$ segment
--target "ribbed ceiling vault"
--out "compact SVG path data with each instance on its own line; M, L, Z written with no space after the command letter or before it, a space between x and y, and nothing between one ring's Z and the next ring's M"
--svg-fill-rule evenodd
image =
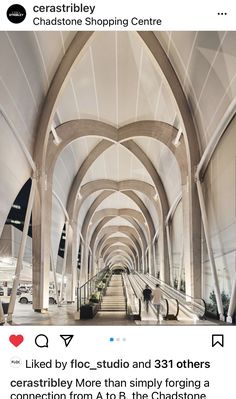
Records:
M199 270L200 238L199 209L193 176L201 151L205 148L227 108L236 94L236 79L235 32L17 32L2 32L0 44L4 57L1 63L0 95L3 106L1 110L1 143L0 147L2 164L7 166L5 174L1 176L2 197L1 216L1 230L14 199L26 180L33 174L29 167L35 161L37 186L33 215L36 238L33 249L41 258L37 262L45 267L40 285L45 277L50 263L50 252L56 258L62 230L68 215L68 236L74 237L68 245L68 264L77 260L77 251L82 242L85 247L82 267L86 268L86 255L90 252L98 264L109 254L108 263L123 262L132 266L137 260L146 263L152 254L152 242L157 239L165 276L168 281L168 257L166 251L165 220L171 206L182 193L183 224L179 227L183 236L186 265L190 265L189 282ZM6 153L5 148L12 148L12 153ZM19 166L14 166L17 157ZM58 136L56 141L54 127ZM198 273L195 278L200 281Z

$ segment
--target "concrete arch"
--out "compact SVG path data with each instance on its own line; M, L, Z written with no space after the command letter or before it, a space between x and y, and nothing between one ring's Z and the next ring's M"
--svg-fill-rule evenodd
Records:
M167 243L164 227L164 221L168 211L168 202L164 187L160 178L156 170L151 162L142 149L135 143L131 140L123 144L125 147L132 152L143 165L152 178L160 200L160 207L155 206L158 212L159 219L161 222L162 230L162 236L163 256L166 260L164 268L164 262L162 262L162 276L168 283L170 274L169 270L168 259L165 255L167 251L166 247ZM84 131L87 129L90 134L91 132L91 124L95 130L96 121L86 121L83 120L79 121L73 121L65 123L57 128L59 130L63 125L63 132L67 132L59 135L63 138L61 145L56 148L50 147L53 151L55 156L50 156L52 159L52 164L55 163L56 154L59 154L61 150L59 147L63 148L63 144L65 147L70 141L75 139L81 135L86 135ZM78 191L81 183L81 174L79 170L73 182L68 201L68 213L71 213L72 209L74 209L76 204ZM135 193L133 196L140 204L145 216L147 215L147 221L150 232L150 241L152 240L155 234L155 229L152 220L148 212L140 199L139 199ZM109 129L109 125L99 123L99 133L102 135L108 133L103 133L101 125L104 126L104 130ZM114 140L115 140L115 132L113 126L108 138ZM71 251L69 248L69 254L68 258L70 264L73 257ZM76 221L79 216L73 213L73 217L71 214L71 219ZM84 220L85 230L87 230L87 225L86 227L87 220ZM102 141L101 146L105 145L104 152L106 148L106 144ZM150 256L150 262L153 262L153 256ZM83 238L85 236L84 231L82 231ZM82 130L80 124L82 125L84 130ZM150 268L155 266L150 264ZM66 135L66 140L64 139L64 135ZM99 156L101 153L99 150ZM151 252L151 245L150 250Z
M99 206L102 201L108 197L114 192L110 191L103 191L93 202L88 211L85 218L85 223L83 223L81 231L81 234L84 240L84 246L83 257L81 261L81 267L80 276L83 281L86 281L87 277L87 273L88 269L87 264L88 261L89 247L87 239L87 231L89 224L90 219L98 206Z
M85 198L96 191L101 190L109 189L113 189L115 191L124 191L128 189L128 190L139 191L151 198L155 197L156 192L152 185L149 184L144 181L136 180L126 180L118 182L116 181L105 179L100 179L102 180L92 181L88 183L87 183L81 187L80 191L80 195L84 198Z
M130 270L130 269L129 265L128 265L124 267L123 265L119 265L118 267L124 271L128 270L126 269ZM117 268L117 266L115 265L113 265L109 267L110 270L113 271L111 270L116 270Z
M101 179L101 180L89 182L82 186L80 190L80 197L77 202L77 212L78 212L85 198L97 191L111 189L115 191L119 191L123 192L132 190L140 192L146 195L153 203L157 210L159 206L159 202L156 202L154 198L156 194L156 189L148 183L142 181L134 180L130 180L118 182L110 180L105 179ZM96 235L101 228L108 222L104 220L100 222L102 223L96 228L95 234L93 234L90 240L90 247L94 249L94 242L96 238ZM168 259L164 252L167 252L167 248L163 246L161 260L162 267L164 270L164 258ZM160 247L164 241L160 232ZM160 209L156 215L161 215ZM145 248L148 247L146 243Z
M175 71L167 55L153 32L148 32L140 31L138 33L150 51L165 77L173 95L182 120L186 151L187 163L187 174L186 183L182 184L183 198L184 250L185 279L186 283L186 293L192 296L201 297L201 218L200 209L195 181L195 171L200 159L200 152L196 129L188 102L183 89Z
M108 250L104 256L104 259L105 263L108 258L108 257L112 256L112 254L119 253L123 253L129 255L130 259L132 259L132 262L135 266L135 257L134 259L132 251L128 250L128 249L121 245L117 245L110 247L109 252Z
M108 227L104 227L100 232L100 236L102 237L97 236L97 243L95 242L93 250L94 250L96 254L96 250L99 250L99 246L100 248L107 238L108 237L115 233L120 233L124 234L130 239L134 242L135 246L140 249L140 255L142 248L139 239L139 237L135 229L128 226L106 226Z
M162 277L164 277L165 281L168 282L170 277L168 257L164 256L167 252L167 243L166 234L164 228L164 221L168 212L168 202L164 187L160 178L157 172L152 163L141 148L137 144L131 140L129 140L123 144L126 148L132 152L143 165L152 178L157 192L159 196L160 201L160 205L157 209L159 212L159 219L161 223L162 229L162 234L163 256L166 259L165 264L165 268L162 261ZM69 196L68 203L69 212L75 208L75 204L77 200L77 195L81 182L80 171L79 171L72 185L71 191ZM138 200L141 207L146 217L147 214L147 222L149 227L150 233L150 240L151 242L155 234L155 229L151 217L148 217L149 213L144 211L144 205L140 199L133 193L133 199L136 198L136 203ZM74 132L74 125L76 121L73 121L72 130L69 129L69 133L73 132L72 137L68 134L67 140L69 140L68 138L75 138L78 132ZM150 245L150 257L149 255L150 263L150 271L152 268L154 272L153 258L153 254L151 254L152 247ZM77 215L73 214L72 220L77 220ZM58 147L56 151L54 147L54 151L60 153L60 149ZM69 262L71 262L72 256L69 255ZM86 227L87 220L85 220L84 222ZM85 237L83 230L82 232L83 237ZM84 129L86 126L85 122ZM64 141L63 139L61 146ZM108 125L105 126L108 128ZM91 122L95 121L88 121Z
M110 125L106 123L94 120L86 119L75 120L66 122L56 128L57 134L62 139L61 143L57 146L53 143L53 139L54 138L50 137L48 145L47 155L46 160L46 168L48 176L52 175L56 161L60 154L66 147L68 145L82 137L100 137L102 142L104 138L105 140L110 142L110 144L117 142L117 129Z
M131 256L126 252L125 251L121 251L117 250L114 254L112 253L108 255L104 261L105 265L111 261L119 257L121 259L127 259L134 270L135 266L135 264L134 264Z
M119 260L125 259L131 266L133 265L131 257L126 253L121 251L122 252L117 251L116 253L112 254L110 254L107 258L105 262L105 265L109 264L109 263L114 261L116 259L121 259Z
M75 215L78 215L78 212L84 200L90 195L97 191L104 190L111 190L123 192L129 190L137 191L142 193L146 195L153 203L157 211L159 218L161 214L160 206L159 202L155 201L154 198L156 194L156 191L152 185L143 181L135 180L127 180L118 182L116 181L105 179L100 179L102 180L92 181L82 186L80 190L80 200L78 197L76 204L76 208Z
M118 208L120 209L114 208L105 208L107 209L103 209L96 212L93 217L92 220L93 223L96 223L101 219L106 216L111 216L109 215L116 216L129 216L135 219L141 224L141 223L145 223L145 219L142 214L142 213L133 209L127 208Z
M125 194L126 195L135 202L145 216L146 221L148 225L150 233L150 237L151 239L154 237L155 233L155 229L152 218L147 208L143 202L138 196L136 193L130 190L129 192L128 190L124 192Z
M93 155L91 158L90 156L85 160L77 174L72 185L68 201L68 213L73 215L70 215L72 222L77 221L78 215L73 212L75 205L77 201L77 195L82 179L89 167L96 158L97 156L101 154L103 149L109 148L103 139L93 151ZM163 186L158 174L153 166L151 162L142 150L134 143L126 143L129 150L132 151L131 147L129 145L134 147L134 154L140 161L144 166L150 174L154 181L156 188L157 193L160 187L160 200L165 202L159 207L155 206L159 214L159 218L162 222L162 226L164 225L163 220L163 209L164 211L164 217L168 210L168 206L167 199ZM143 203L139 200L138 196L134 195L133 199L136 203L139 202L139 206L143 212L147 220L148 225L150 232L150 242L155 234L154 230L154 226L151 218ZM88 227L93 210L92 208L87 214L83 223L82 236L87 240L87 233ZM69 269L74 257L72 253L73 249L69 246L68 255L68 260L67 264ZM169 272L168 271L165 273L166 281L170 281L168 279ZM76 137L77 133L72 129L73 132L72 137ZM75 244L76 238L71 242ZM86 260L84 257L84 261L83 265L85 265ZM57 148L58 154L61 150ZM76 237L75 228L74 230L74 234ZM167 242L164 238L163 243ZM84 128L87 126L85 122ZM74 127L74 120L72 127ZM70 128L69 130L71 135ZM167 263L166 265L168 270ZM62 145L64 139L61 144ZM150 248L151 251L151 245Z
M81 230L81 234L85 242L86 240L87 242L87 233L90 221L94 214L96 210L103 201L111 195L113 194L113 191L104 191L98 195L93 202L89 208L84 219Z
M70 219L73 220L74 210L74 208L77 198L78 191L74 192L75 187L80 187L81 183L87 172L95 160L106 150L113 144L106 140L101 140L92 150L89 154L89 155L84 161L80 167L74 179L74 185L73 183L70 191L69 198L75 198L74 204L72 201L68 201L67 204L67 211ZM76 215L77 215L78 218L78 212Z
M126 245L128 247L133 251L134 255L138 256L138 250L135 246L133 242L127 237L117 236L119 237L111 237L106 240L103 244L99 250L98 257L99 257L101 253L101 257L109 247L114 244L119 243Z
M104 226L105 226L107 222L112 219L112 216L107 216L100 221L98 225L94 231L92 236L90 240L90 247L93 255L93 259L95 263L94 268L96 271L98 265L99 257L97 254L97 247L95 247L95 244L99 234ZM144 252L138 239L131 237L128 238L133 242L133 244L137 250L138 251L139 259L140 261L142 258L142 253ZM103 244L109 236L109 233L108 236L103 237L98 244L98 246ZM111 228L115 226L108 226L104 228L106 229L109 227ZM115 232L117 231L117 227L114 231ZM144 240L144 244L145 246L145 242ZM138 234L137 231L136 234Z
M141 211L147 223L149 230L150 238L150 240L153 236L154 238L155 230L152 219L148 210L144 204L141 200L136 194L131 191L125 191L124 194L134 201ZM108 195L107 196L100 194L94 201L93 203L87 212L87 213L84 219L83 225L81 231L82 237L83 235L84 240L87 240L87 236L89 224L97 207L99 206ZM140 236L143 241L145 241L144 234L141 228L139 227ZM102 192L107 194L107 191ZM112 192L109 191L110 196ZM97 232L97 227L96 230Z
M67 50L55 74L45 99L39 120L39 124L38 124L34 154L34 159L40 174L43 173L48 142L48 137L53 119L61 92L66 83L69 79L72 68L78 59L84 48L88 43L92 36L93 32L89 31L82 32L78 32L75 36Z
M127 252L132 256L133 262L136 266L138 266L137 261L138 254L134 249L134 243L131 247L126 244L121 245L121 243L120 243L116 240L114 244L113 245L109 245L103 250L105 251L101 251L101 256L104 260L104 258L106 255L106 254L111 252L112 249L113 251L115 247L119 247L119 249L122 249Z
M159 41L153 32L149 31L139 31L138 33L150 51L165 77L168 84L174 97L175 101L180 113L185 131L184 134L185 136L187 157L189 165L196 166L199 160L200 154L199 148L199 144L197 139L197 135L194 123L187 99L183 89L175 71L167 55L163 49Z
M50 213L47 208L51 206L51 201L45 193L46 156L48 143L49 132L54 113L56 109L61 91L65 82L69 79L70 73L74 64L77 60L86 44L92 38L92 32L78 32L68 49L55 75L52 83L47 94L47 97L43 107L37 131L37 139L35 144L34 157L37 169L37 189L35 202L37 206L34 206L33 215L33 237L35 242L33 250L33 254L34 264L33 269L35 289L37 300L34 299L34 309L42 309L47 306L48 298L48 280L50 252L48 247L49 243L50 231L47 225L50 218ZM200 217L199 206L194 183L194 168L197 164L199 160L199 148L195 129L188 103L183 90L175 72L167 56L153 32L138 32L140 36L150 51L159 66L165 77L173 94L183 122L184 133L188 166L188 172L185 187L183 187L183 202L185 206L184 218L186 251L185 252L185 263L190 269L189 276L187 276L187 292L193 295L199 296L200 288ZM36 209L39 205L41 209Z
M128 236L134 243L137 248L141 248L139 250L139 264L141 264L141 260L142 260L144 255L144 251L142 247L139 242L139 238L135 229L132 228L127 226L108 226L103 229L101 233L101 239L100 237L97 243L97 249L95 246L95 251L94 251L96 254L96 250L100 248L98 247L103 244L103 243L107 238L109 236L114 233L120 232Z
M49 183L52 179L53 171L56 160L64 148L73 141L81 137L88 136L98 136L104 139L98 145L91 153L78 172L72 184L68 200L67 209L71 219L76 219L78 215L73 213L79 189L81 184L82 178L95 159L113 143L106 143L105 140L110 140L116 143L119 139L119 133L121 129L115 129L114 127L104 123L92 120L73 120L65 123L56 128L57 132L62 141L59 146L55 146L51 137L49 142L46 162L47 176ZM158 209L161 221L166 215L168 211L168 202L164 187L160 178L156 170L151 162L144 152L136 143L131 140L121 143L136 156L138 160L142 163L153 180L155 185L156 191L159 196L161 205ZM136 135L136 124L131 124L127 127L129 134ZM138 126L143 128L143 135L148 135L147 133L148 129L144 127L150 121L143 121L141 126L140 122ZM161 121L161 127L166 124L166 131L176 129ZM159 122L154 122L155 129L159 129ZM152 138L154 128L153 125L151 131L149 134ZM126 130L124 130L124 135L128 138ZM156 132L156 136L157 140L160 134Z
M119 140L118 136L121 129L115 129L114 127L104 123L92 120L77 120L73 121L69 121L56 128L57 132L62 141L58 147L54 145L51 137L51 145L48 146L47 163L47 169L48 179L51 180L55 163L59 155L64 148L73 141L81 137L88 136L98 136L102 138L116 142ZM168 211L168 202L164 187L160 178L156 170L151 162L144 152L136 143L130 140L121 144L131 151L144 166L153 180L160 199L162 212L163 212L165 216ZM79 188L81 183L80 172L79 170L72 184L67 206L69 215L72 217L71 212L75 205ZM148 136L148 134L144 134L149 130L144 126L150 121L143 121L141 125L143 129L143 136ZM130 127L128 128L129 134L136 135L136 124L127 125L132 126L131 133L130 131ZM159 129L159 122L153 121L156 129ZM156 139L158 140L159 134L161 137L161 132L156 131ZM164 124L169 127L166 130L176 129L167 124ZM108 148L105 143L101 143L104 147L104 151ZM154 133L149 132L150 137ZM128 139L127 133L124 129L124 131ZM93 158L94 161L98 155ZM161 126L165 123L161 122ZM101 155L102 151L98 154ZM182 158L181 157L183 163L183 156Z
M79 121L73 121L67 122L57 128L59 135L62 139L62 141L60 145L56 147L53 143L48 147L47 160L48 162L46 166L48 174L48 185L50 188L50 181L52 178L53 168L57 158L61 151L72 141L80 137L92 135L96 132L96 136L105 137L109 140L113 141L117 141L117 130L113 127L100 122L88 120L81 120ZM71 189L70 195L68 201L68 208L70 212L74 209L74 205L77 199L77 193L81 183L82 177L86 172L86 171L96 157L102 153L102 151L110 146L110 142L107 146L103 139L93 151L93 156L84 161L83 165L78 172ZM158 183L160 183L160 191L163 192L163 187L157 172L154 177L154 169L150 161L142 150L134 143L133 145L137 157L147 169L148 173L151 168L151 176L155 178L154 184L158 193ZM160 220L163 220L163 208L164 210L164 215L168 206L166 201L158 208ZM51 206L49 197L50 193L48 189L47 196L48 211L47 220L50 220L50 213ZM69 246L68 257L68 264L70 265L73 259L73 255L70 247ZM73 215L71 219L71 224L78 217ZM168 283L169 272L165 273L165 278ZM160 195L160 199L163 200L167 195ZM126 143L126 147L128 148L132 143ZM166 240L162 239L164 245ZM164 230L163 233L165 235Z
M109 268L109 269L113 266L119 265L119 267L124 264L129 270L132 270L132 266L127 259L122 258L118 256L114 259L110 260L108 264L105 266Z
M106 246L103 252L102 256L103 258L112 251L116 250L117 249L123 249L129 253L132 257L135 263L136 259L136 252L131 248L125 244L122 244L118 242L113 245L109 246Z
M146 233L146 239L148 233L145 224L145 219L142 214L142 213L133 209L127 208L123 208L119 209L115 208L107 208L96 212L93 216L91 220L92 224L88 232L88 236L93 233L94 229L94 228L100 220L107 216L115 216L113 217L122 216L120 217L128 216L131 218L136 220L141 228L145 227L144 228L144 232Z
M186 178L188 171L188 167L186 149L183 139L180 146L175 146L173 143L178 131L176 128L164 122L149 120L144 121L140 121L134 122L119 128L118 133L118 141L128 148L135 141L131 140L137 137L146 137L154 139L161 142L163 144L170 150L176 159L180 168L182 180L182 184L186 183ZM135 143L137 147L139 146Z
M102 231L104 226L108 223L108 221L115 217L116 216L110 216L112 217L108 217L101 220L96 228L93 233L89 245L92 251L93 251L95 244L95 243ZM147 249L147 242L144 234L139 225L138 225L134 222L136 221L131 219L130 222L133 226L132 229L135 230L136 234L138 238L142 243L143 248ZM114 227L112 226L106 226L109 227Z
M155 231L151 216L150 216L149 212L141 200L134 192L130 191L125 191L125 194L131 198L139 207L142 211L145 216L147 223L150 223L151 227L150 232L149 255L149 263L147 267L149 270L154 272L154 257L152 252L153 248L151 244L153 238L155 233ZM142 262L144 265L144 252L147 247L147 243L144 235L142 230L136 221L130 218L128 220L135 228L139 234L140 239L141 237L143 250L142 257ZM102 228L107 222L107 219L105 222L101 221L95 229L92 235L91 240L89 245L93 253L94 244ZM91 212L94 213L94 207L90 213L90 209L85 217L86 223L85 229L82 228L82 234L87 244L87 231L91 217ZM84 272L87 270L86 263L87 256L87 252L84 252L85 256L82 263ZM169 275L169 268L166 266L165 271L166 281L168 281ZM99 201L95 200L96 202L96 208L99 204ZM91 208L94 206L92 204Z
M141 249L139 249L140 254L138 253L136 265L138 271L139 269L141 272L141 265L139 259L141 259L142 253ZM99 258L99 260L97 264L98 266L98 270L101 270L104 266L105 268L104 264L105 265L103 258ZM107 240L107 237L106 238ZM135 244L134 245L135 247Z
M132 140L128 140L127 142L121 143L133 154L137 157L143 165L152 179L154 183L156 191L158 195L159 199L161 205L160 208L162 212L162 218L166 218L164 217L168 214L169 206L168 201L165 189L162 181L158 173L153 164L142 149Z
M131 139L129 141L123 144L128 150L132 152L143 165L153 180L155 186L156 192L154 193L158 193L160 200L160 204L155 203L155 206L158 212L159 219L162 220L167 215L168 209L168 202L164 187L161 180L159 175L151 162L142 149L135 143ZM68 200L67 207L68 214L69 214L71 219L76 220L78 216L79 203L76 208L77 198L78 194L82 180L82 176L84 176L86 172L96 158L103 152L110 147L111 143L105 143L103 139L91 154L89 154L88 159L85 166L83 164L83 171L81 167L72 184ZM56 149L51 146L51 147L55 153L54 156L59 155L60 151L59 145ZM48 166L49 174L52 174L52 170ZM75 135L80 129L78 128L74 134ZM89 121L92 122L97 123L97 121ZM53 164L55 164L55 160L54 158ZM68 125L71 122L67 122ZM74 124L76 121L73 121ZM61 145L64 141L64 138ZM78 121L78 125L80 121Z
M87 270L88 270L87 266L88 252L90 247L93 255L93 260L95 260L95 255L94 248L96 240L100 233L102 229L110 220L117 216L106 216L99 222L94 231L89 242L85 228L82 233L85 243L85 248L83 252L83 255L81 263L82 264L81 275L81 280L86 282L87 274ZM131 219L130 222L134 227L133 229L135 232L137 240L139 237L142 243L142 244L146 249L147 245L145 236L140 226L136 223L134 219ZM100 196L96 198L90 209L93 207L92 213L96 207L102 202L104 194L108 192L106 190L100 194ZM90 272L94 273L96 269L96 265L95 264L92 271ZM89 225L89 217L87 225L86 223L87 228ZM112 227L114 226L108 226L105 228ZM110 196L110 191L109 194Z

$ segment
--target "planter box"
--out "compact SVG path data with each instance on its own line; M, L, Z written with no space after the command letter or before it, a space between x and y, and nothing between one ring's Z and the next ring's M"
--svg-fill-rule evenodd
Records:
M98 310L98 305L88 304L81 306L80 311L80 319L92 319L96 314Z

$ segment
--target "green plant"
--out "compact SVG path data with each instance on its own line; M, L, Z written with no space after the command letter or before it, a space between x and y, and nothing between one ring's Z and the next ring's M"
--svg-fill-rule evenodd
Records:
M207 302L207 310L211 312L211 313L218 314L217 304L216 297L214 290L212 290L209 296L209 301L211 302ZM221 293L221 297L223 306L224 315L227 315L230 299L229 295L224 292L224 289Z
M89 302L92 303L99 303L100 299L100 292L94 292L91 296Z
M102 291L105 286L105 282L104 284L102 281L100 282L99 283L97 286L98 291Z

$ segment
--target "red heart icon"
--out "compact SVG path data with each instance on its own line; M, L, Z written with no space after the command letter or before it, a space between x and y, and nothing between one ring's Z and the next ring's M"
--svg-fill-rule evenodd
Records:
M17 347L23 342L24 338L22 335L12 335L9 337L9 341L16 347Z

